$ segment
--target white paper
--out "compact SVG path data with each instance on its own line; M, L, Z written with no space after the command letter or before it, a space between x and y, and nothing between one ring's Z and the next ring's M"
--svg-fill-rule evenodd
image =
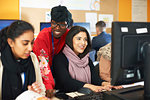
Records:
M100 10L100 0L91 0L91 1L90 5L89 5L91 10ZM86 1L87 3L87 0ZM89 0L89 1L90 1L90 0Z
M62 0L61 5L63 5L67 7L68 9L75 10L100 10L100 0Z
M74 98L74 97L79 96L85 95L85 94L77 92L69 92L71 93L66 93L66 95L67 95Z
M52 7L60 5L61 1L60 3L60 0L20 0L20 6L23 7L36 8L50 8L51 10Z
M111 28L113 20L113 15L111 14L99 14L99 21L101 21L101 20L105 22L106 24L106 28Z
M25 7L36 8L50 8L50 9L55 6L61 5L65 6L69 9L74 10L100 10L100 0L20 0L21 7Z
M24 92L18 96L15 100L51 100L35 92L28 90Z
M132 84L124 85L121 86L124 88L133 87L134 86L138 86L139 85L144 86L144 81L140 81L142 82L137 82Z
M132 21L136 21L140 22L138 21L142 22L145 21L143 22L147 22L147 0L132 0Z
M46 12L45 18L45 22L50 22L51 21L51 17L50 12L51 11Z
M86 13L86 22L89 22L90 24L90 31L92 32L96 32L96 25L95 25L97 22L97 13Z

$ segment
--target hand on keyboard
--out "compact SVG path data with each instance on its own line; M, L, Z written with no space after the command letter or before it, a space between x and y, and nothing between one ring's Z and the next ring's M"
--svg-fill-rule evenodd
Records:
M112 86L112 90L115 89L120 89L124 87L120 86Z

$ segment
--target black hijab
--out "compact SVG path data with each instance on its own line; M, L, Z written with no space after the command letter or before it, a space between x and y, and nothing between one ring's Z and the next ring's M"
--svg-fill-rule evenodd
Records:
M2 99L5 100L12 100L16 98L16 97L24 91L27 90L27 86L32 84L36 80L34 67L30 56L26 59L20 59L19 63L14 57L12 53L11 49L8 44L5 49L1 52L1 59L3 67L2 84ZM25 73L25 82L23 87L23 85L21 77L21 73Z

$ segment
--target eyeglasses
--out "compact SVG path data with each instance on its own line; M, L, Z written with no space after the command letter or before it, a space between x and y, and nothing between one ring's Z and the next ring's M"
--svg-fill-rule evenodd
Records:
M60 24L52 22L51 23L52 27L56 27L59 26L61 28L66 28L67 26L67 24Z

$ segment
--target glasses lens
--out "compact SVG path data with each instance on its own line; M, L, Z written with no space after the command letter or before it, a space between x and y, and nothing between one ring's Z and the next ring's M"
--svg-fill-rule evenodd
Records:
M62 28L66 28L67 25L65 24L60 24L58 25Z
M61 28L66 28L67 24L60 24L52 22L51 21L51 25L54 27L59 26Z

